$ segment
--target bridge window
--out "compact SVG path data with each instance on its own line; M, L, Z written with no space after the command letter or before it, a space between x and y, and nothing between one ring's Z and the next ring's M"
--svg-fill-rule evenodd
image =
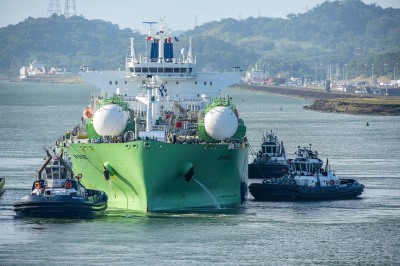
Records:
M165 68L165 73L173 73L173 68Z
M149 72L152 73L157 73L157 68L149 68Z
M204 85L207 85L207 83L208 82L204 81Z
M148 72L148 68L143 67L142 70L143 73L147 73Z
M164 68L160 67L158 69L158 73L164 73Z
M137 73L141 73L141 68L139 67L135 67L135 72Z

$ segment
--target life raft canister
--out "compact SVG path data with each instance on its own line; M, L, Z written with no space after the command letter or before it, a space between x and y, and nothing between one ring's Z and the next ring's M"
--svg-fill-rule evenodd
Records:
M91 106L88 105L83 112L83 118L87 119L92 118L93 114L93 110Z
M40 189L41 187L41 186L40 182L36 181L34 183L34 188L36 189Z
M72 187L72 181L66 181L64 187L67 189L71 189Z

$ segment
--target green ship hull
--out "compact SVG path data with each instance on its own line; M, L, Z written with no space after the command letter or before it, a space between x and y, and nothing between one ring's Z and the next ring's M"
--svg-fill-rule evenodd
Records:
M74 143L62 148L72 163L73 171L77 174L82 174L81 183L88 188L104 191L108 195L108 208L131 210L145 212L184 210L198 208L216 208L241 203L247 196L247 186L248 170L247 166L248 148L244 145L235 146L226 144L176 144L150 140L146 141L137 140L124 143Z

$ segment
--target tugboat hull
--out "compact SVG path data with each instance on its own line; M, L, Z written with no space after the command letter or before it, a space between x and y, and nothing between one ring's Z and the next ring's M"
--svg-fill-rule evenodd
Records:
M281 177L288 171L288 167L287 165L275 164L263 164L251 163L248 165L248 169L249 173L248 174L249 178L256 179L272 178L273 177L277 178Z
M104 192L92 190L93 195L97 195L89 199L78 196L62 195L29 195L23 198L18 203L14 204L14 210L18 216L25 217L50 218L93 218L99 215L102 215L107 207L107 197Z
M267 183L254 183L249 186L250 192L256 200L261 201L274 201L285 200L289 201L316 200L331 200L354 199L361 195L364 189L364 185L361 184L357 185L343 185L328 187L311 187L313 188L295 185L275 184Z

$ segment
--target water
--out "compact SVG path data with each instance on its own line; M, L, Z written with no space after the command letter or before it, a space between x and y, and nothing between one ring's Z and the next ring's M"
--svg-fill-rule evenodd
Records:
M7 176L5 193L0 197L0 265L14 265L49 264L70 265L76 263L80 265L207 265L211 264L282 265L399 265L400 235L400 117L360 116L318 113L301 109L307 100L288 98L231 89L223 91L233 97L241 117L245 120L251 144L255 150L259 149L263 132L273 130L284 143L287 152L292 157L298 145L305 146L311 143L324 161L329 157L329 163L340 177L356 178L367 187L359 200L319 202L255 202L249 194L249 200L240 207L220 210L214 209L202 212L142 214L133 212L109 212L105 217L95 220L15 219L12 205L29 192L35 173L45 157L45 147L53 143L57 137L79 123L84 107L89 101L90 94L94 89L86 85L46 84L33 84L0 82L0 176Z

